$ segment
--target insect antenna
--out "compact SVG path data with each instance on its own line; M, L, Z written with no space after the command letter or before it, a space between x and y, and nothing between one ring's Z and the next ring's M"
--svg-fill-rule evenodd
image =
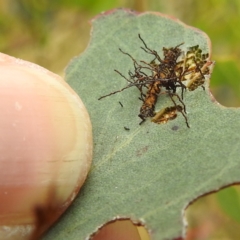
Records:
M142 38L140 34L138 34L139 39L141 40L145 47L145 51L146 49L151 53L156 53L156 51L152 50L149 48L148 47L144 40ZM144 49L144 48L143 47L143 49Z
M168 93L171 99L175 106L177 106L176 102L175 101L173 98L173 96L176 96L181 104L182 104L184 112L186 113L186 107L184 103L181 99L178 94L169 92Z
M115 69L113 70L116 72L127 81L127 82L132 83L130 80L125 77L122 73ZM131 76L130 75L130 77L131 77Z
M106 95L102 96L99 98L98 99L98 100L102 100L101 99L115 94L123 91L128 88L133 86L134 85L130 84L125 87L119 90Z
M178 45L174 47L175 50L179 47L185 43L183 42Z
M146 65L150 67L142 67L147 69L151 71L152 71L156 70L155 71L157 70L157 66L156 68L153 64L145 62L146 61L141 60L140 62L144 63Z
M139 73L143 74L144 76L149 77L146 73L142 72L139 68Z
M144 67L146 66L142 66L136 61L137 60L133 58L129 53L125 52L121 49L119 48L120 51L124 54L130 57L134 63L134 66L135 70L139 68L140 69L147 69L151 71L152 71L152 68ZM151 65L146 63L147 62L139 61L145 63L147 65L151 66ZM140 72L139 69L138 71Z
M184 85L186 84L184 84L180 81L178 81L176 82L180 84L178 85L174 85L177 87L181 87L181 98L183 101L183 93L185 89L186 91L187 87Z
M115 94L121 92L130 87L135 86L138 88L141 93L141 97L145 97L145 95L142 91L142 87L145 86L146 88L146 84L145 81L142 81L141 83L141 79L139 75L138 77L135 75L130 71L129 70L129 75L131 79L132 79L136 77L138 78L134 81L133 82L124 76L122 73L115 69L114 71L116 72L128 82L130 83L125 87L121 89L110 93L106 95L100 97L98 100L102 100L101 99ZM143 78L148 78L147 76ZM136 68L135 71L136 72L137 72Z
M140 34L138 34L139 39L141 40L145 47L146 48L142 47L140 48L143 49L146 53L151 54L155 56L155 59L151 61L154 61L156 59L161 63L163 62L157 52L158 51L152 50L149 48L148 47L144 40L142 38Z
M116 72L121 76L128 82L131 84L129 84L125 87L117 91L109 93L109 94L102 96L97 100L101 100L101 99L112 95L123 91L128 88L134 86L133 83L134 82L132 82L128 79L121 73L117 70L115 69L114 71Z
M178 105L177 107L176 105L176 109L182 114L185 119L185 122L188 128L190 128L187 118L187 116L183 113L182 108L182 107Z
M135 63L138 67L139 65L137 62L129 53L125 52L120 48L118 49L124 54L130 57L134 63L134 65Z
M178 95L173 93L169 93L169 95L176 108L180 113L181 111L181 113L185 119L186 124L189 129L190 127L188 123L187 116L185 115L186 111L186 109L185 105ZM181 103L182 103L184 112L182 111L182 107L176 104L175 99L174 101L173 96L176 96Z

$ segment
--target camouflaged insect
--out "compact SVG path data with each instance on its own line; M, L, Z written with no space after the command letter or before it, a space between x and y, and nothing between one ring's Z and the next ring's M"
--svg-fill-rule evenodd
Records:
M210 74L210 70L209 66L213 63L209 58L209 54L202 54L202 50L200 49L198 45L192 47L190 47L186 54L186 55L183 60L181 60L178 64L178 66L181 66L185 71L184 77L180 80L183 81L187 81L187 82L186 86L189 91L193 91L204 84L205 82L206 77L205 76Z
M148 62L142 60L138 62L129 54L119 49L122 53L128 56L132 59L134 67L134 72L130 71L128 72L129 78L125 77L123 74L116 70L115 71L128 82L127 86L121 89L103 96L99 98L99 100L108 96L115 94L133 86L137 87L140 92L140 96L139 98L142 102L139 115L142 121L138 124L142 124L148 117L152 117L152 122L157 123L165 123L176 118L177 116L177 111L181 113L185 119L187 127L189 126L186 114L186 107L183 101L183 94L184 90L194 91L196 89L201 85L204 89L205 77L210 74L210 67L212 63L209 58L209 54L203 54L198 45L191 47L189 47L187 52L182 51L180 47L183 43L180 44L175 47L171 47L169 48L163 47L163 58L161 58L157 51L150 49L139 34L139 38L145 46L140 49L153 56L153 60L148 63ZM174 106L164 108L156 113L155 110L155 106L162 89L165 89L164 93L168 95L174 104ZM177 88L181 88L181 98L176 91Z
M175 106L167 107L162 109L157 113L156 114L152 119L151 121L155 123L160 124L166 123L170 120L172 120L176 118L177 116L177 112L182 112L183 110L181 106L179 105Z

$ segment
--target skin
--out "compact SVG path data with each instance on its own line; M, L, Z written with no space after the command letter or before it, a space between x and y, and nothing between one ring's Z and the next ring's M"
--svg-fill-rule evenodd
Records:
M38 239L57 219L72 201L72 195L75 195L83 183L90 168L92 152L91 124L87 113L80 99L72 89L58 76L31 63L25 62L0 53L0 174L0 196L1 200L0 213L0 239L17 240L23 240ZM119 220L106 225L92 238L96 240L108 240L112 239L119 240L141 240L137 228L130 220ZM82 171L78 180L69 182L69 178L60 179L59 174L64 177L60 169L69 169L71 173L71 179L75 179L72 174L75 167ZM74 149L75 144L82 152L86 149L82 160L75 157L80 155ZM72 164L78 164L73 166L69 164L61 166L62 162L68 162L67 156L74 160ZM59 185L56 179L64 182L64 186ZM50 185L40 185L48 180ZM51 119L57 119L54 123ZM5 226L9 226L7 232ZM70 124L73 129L69 129ZM74 135L77 131L79 135ZM65 116L73 116L72 118ZM66 156L64 160L62 156Z
M92 155L92 134L91 123L87 112L80 98L62 78L37 65L5 55L0 53L0 197L1 201L0 208L0 239L13 240L24 240L29 238L34 231L34 240L50 227L72 202L85 180L91 165Z

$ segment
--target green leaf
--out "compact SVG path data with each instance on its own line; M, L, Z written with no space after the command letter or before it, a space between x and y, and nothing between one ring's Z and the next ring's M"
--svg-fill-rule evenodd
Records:
M228 188L222 190L218 192L217 192L216 196L222 210L231 218L236 221L240 223L240 195L236 188L232 187L228 187Z
M211 85L211 89L215 89L216 95L215 93L216 98L226 106L239 106L240 98L240 87L239 83L240 75L239 62L238 64L237 60L232 57L233 58L225 59L219 59L219 62L218 60L215 69L214 67L214 72L212 75Z
M112 70L116 69L127 76L129 70L134 68L131 59L119 52L118 47L129 53L138 60L151 61L151 56L139 48L143 45L138 36L139 32L149 47L161 52L162 47L173 47L185 41L184 49L198 44L204 53L210 52L210 41L204 33L194 28L185 25L176 19L157 13L147 13L139 14L126 10L116 10L99 16L94 19L91 41L85 52L71 62L66 71L66 80L81 97L89 112L92 121L94 138L94 155L93 164L88 178L76 200L59 222L49 232L43 239L66 239L70 240L84 239L97 229L101 225L118 216L140 221L150 230L152 239L170 239L180 236L183 231L183 211L188 204L199 196L240 180L239 170L240 164L239 124L240 113L239 109L225 108L214 101L209 91L208 81L205 85L206 90L199 88L191 92L186 90L184 97L190 129L186 125L181 113L176 119L165 124L158 125L153 123L149 119L140 126L138 116L141 103L138 99L139 91L135 88L131 88L107 98L98 101L99 97L126 86L127 82ZM166 94L160 96L156 108L173 105ZM131 130L127 131L123 127L127 127ZM123 104L121 108L119 101Z

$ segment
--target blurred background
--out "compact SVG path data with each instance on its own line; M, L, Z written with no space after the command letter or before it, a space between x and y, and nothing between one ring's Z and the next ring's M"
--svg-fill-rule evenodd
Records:
M8 54L40 65L60 75L64 76L64 70L70 59L84 51L88 43L90 35L90 20L96 15L109 9L122 7L141 12L146 11L157 11L174 16L187 24L200 29L208 34L212 42L213 53L212 58L216 63L211 80L210 88L217 101L228 107L240 107L240 30L240 0L210 0L206 1L198 0L104 0L6 0L0 0L0 52ZM186 214L189 224L187 239L201 240L210 239L240 239L240 186L233 186L200 198L188 207Z

